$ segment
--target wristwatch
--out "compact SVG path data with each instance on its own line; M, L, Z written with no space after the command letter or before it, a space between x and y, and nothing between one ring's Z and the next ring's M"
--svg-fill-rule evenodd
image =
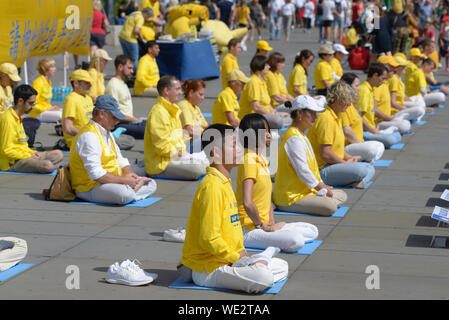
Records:
M263 223L259 223L261 224L255 225L256 230L257 229L261 229L263 225Z

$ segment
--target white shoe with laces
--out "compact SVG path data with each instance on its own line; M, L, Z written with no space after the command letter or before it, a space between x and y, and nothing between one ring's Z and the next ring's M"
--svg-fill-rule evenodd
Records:
M154 273L148 273L143 270L135 263L136 261L140 264L141 263L137 260L132 261L128 260L124 260L120 265L116 262L108 268L107 278L106 276L105 280L109 283L116 284L120 284L132 286L139 286L148 284L152 282L157 279L158 275Z
M186 229L181 227L180 227L176 229L169 229L165 231L164 230L163 239L164 241L177 242L183 243L185 240L186 233Z

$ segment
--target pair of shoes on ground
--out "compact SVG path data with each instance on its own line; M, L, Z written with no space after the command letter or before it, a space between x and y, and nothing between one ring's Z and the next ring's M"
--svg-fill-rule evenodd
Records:
M140 268L136 262L141 263L137 260L131 261L127 259L120 264L116 262L109 267L105 280L109 283L116 284L120 284L132 286L140 286L148 284L152 282L157 279L158 275L154 273L149 273Z
M186 229L181 227L180 227L176 229L169 229L165 231L164 230L163 239L165 241L174 242L178 242L183 243L185 240L186 233Z

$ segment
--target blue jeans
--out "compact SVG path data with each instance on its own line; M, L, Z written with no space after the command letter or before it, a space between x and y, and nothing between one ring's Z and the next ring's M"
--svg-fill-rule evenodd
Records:
M123 54L127 55L133 58L134 60L134 72L136 72L139 58L139 47L137 41L136 43L132 43L125 40L121 38L119 38L120 43L123 51Z
M270 14L270 25L269 27L270 39L280 39L280 32L282 28L282 19L279 14ZM279 28L276 28L276 25L277 21L280 17L280 23Z
M324 166L320 171L321 178L325 184L332 186L345 186L355 182L363 181L367 183L372 179L375 173L375 169L373 165L365 162L354 162L352 163L345 163L329 165Z
M365 131L363 134L363 137L365 141L378 141L383 143L385 147L385 148L389 148L393 145L399 143L401 140L401 136L399 132L395 132L391 134L373 134L369 132Z

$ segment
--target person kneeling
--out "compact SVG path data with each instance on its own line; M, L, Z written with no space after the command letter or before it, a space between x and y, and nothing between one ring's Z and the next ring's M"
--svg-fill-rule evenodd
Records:
M272 184L267 160L264 155L271 141L270 129L267 120L261 114L248 114L241 120L239 136L241 144L245 147L243 162L238 168L236 197L238 205L239 217L243 228L244 242L245 247L264 249L270 246L277 247L286 252L294 252L303 247L305 243L316 239L318 235L318 229L312 224L300 222L289 223L281 222L275 223L274 216L274 208L271 202Z
M191 270L191 281L200 286L232 289L244 291L250 293L258 293L272 286L274 282L284 279L288 274L288 262L271 256L279 252L279 248L270 247L265 252L249 257L243 245L243 235L238 213L238 208L230 177L230 170L237 165L238 152L237 139L232 126L215 124L207 128L202 135L202 147L208 157L211 164L207 169L206 177L201 181L195 194L187 225L185 242L182 252L181 264Z
M273 201L279 211L294 212L328 216L334 213L337 209L339 205L347 200L347 194L342 190L336 190L324 183L321 178L317 161L311 145L305 133L307 130L313 127L317 117L317 112L324 112L326 109L316 103L316 100L309 96L303 95L295 98L290 105L291 115L293 122L284 134L279 148L278 159L278 169L276 173L273 197Z
M28 114L33 109L37 95L37 91L29 85L21 85L14 91L14 105L6 110L0 117L0 170L5 171L32 173L49 173L55 170L55 165L63 159L63 155L60 150L56 150L41 152L29 148L27 141L28 141L21 119L23 115Z
M125 204L147 198L156 191L156 182L146 177L140 177L134 173L127 159L123 157L111 131L119 121L127 117L120 110L117 102L112 96L102 95L97 98L93 112L93 116L89 123L80 130L74 139L70 154L69 166L71 175L72 187L78 197L86 201L111 204Z

